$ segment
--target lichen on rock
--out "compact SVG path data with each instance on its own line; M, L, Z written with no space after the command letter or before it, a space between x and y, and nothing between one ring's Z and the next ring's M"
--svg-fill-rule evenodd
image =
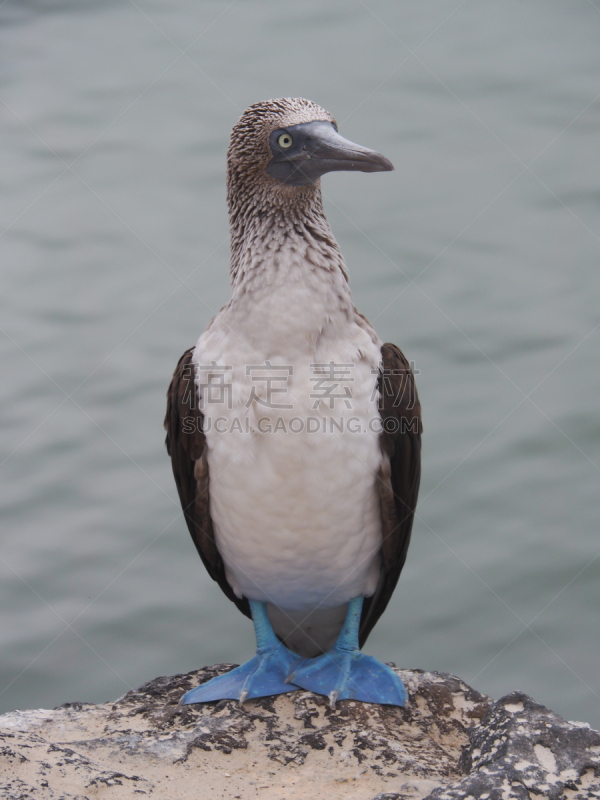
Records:
M8 800L89 800L96 797L116 798L151 797L168 800L203 797L332 800L351 796L357 800L464 799L509 800L539 796L555 800L600 797L600 734L576 723L568 723L519 692L494 702L452 675L398 669L410 697L407 709L342 700L333 711L325 698L302 690L279 696L249 701L242 707L232 700L183 707L178 701L188 689L230 669L232 665L221 665L182 675L157 678L114 702L99 705L70 703L53 710L17 711L0 717L0 795Z

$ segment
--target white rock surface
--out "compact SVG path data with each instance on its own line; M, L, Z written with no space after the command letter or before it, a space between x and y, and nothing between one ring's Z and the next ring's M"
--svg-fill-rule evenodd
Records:
M304 691L249 702L243 707L231 701L184 707L177 702L186 690L232 667L223 665L188 674L156 679L113 703L97 705L73 703L53 710L16 711L0 717L0 797L10 800L81 800L146 797L167 800L228 798L279 800L374 800L409 800L416 797L432 800L506 800L536 797L575 800L600 797L600 734L578 723L568 723L519 692L495 702L450 675L398 670L409 693L410 705L405 709L343 701L332 711L324 698Z

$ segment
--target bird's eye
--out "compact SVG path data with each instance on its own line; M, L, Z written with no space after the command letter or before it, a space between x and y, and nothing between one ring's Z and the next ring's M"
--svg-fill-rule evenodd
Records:
M291 147L293 140L289 133L283 133L278 137L277 141L280 147L287 149Z

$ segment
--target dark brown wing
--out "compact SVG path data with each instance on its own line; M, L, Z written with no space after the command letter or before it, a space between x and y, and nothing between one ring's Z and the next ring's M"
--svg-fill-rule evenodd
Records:
M203 430L203 416L199 409L194 367L192 359L193 347L180 358L167 393L167 408L164 425L167 432L166 439L167 450L171 458L174 476L187 525L198 552L209 574L219 585L222 590L246 616L251 616L247 599L236 597L225 576L224 564L216 546L210 511L209 486L209 473L206 449L206 439Z
M420 405L410 365L399 348L388 343L382 346L382 365L378 385L380 396L379 405L383 428L380 438L384 459L377 478L382 516L383 540L381 551L382 569L376 593L364 602L359 636L361 647L389 602L405 562L410 539L420 480L420 462L422 426Z

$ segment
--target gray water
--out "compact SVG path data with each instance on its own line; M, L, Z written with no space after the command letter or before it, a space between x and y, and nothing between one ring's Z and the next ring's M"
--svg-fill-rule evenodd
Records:
M355 301L384 339L399 344L416 366L425 424L422 492L408 561L390 607L368 642L367 652L405 667L454 672L495 698L520 688L562 714L600 727L599 501L600 433L598 358L600 290L600 9L587 0L518 0L290 3L181 0L9 0L0 7L0 46L2 315L1 322L2 515L0 700L2 709L54 706L66 701L105 701L158 675L249 657L253 650L253 629L206 575L182 520L163 440L164 396L174 365L228 297L228 235L224 185L225 153L232 124L252 101L285 95L310 97L336 115L342 135L387 154L397 168L393 174L330 174L322 180L328 216L349 265Z

